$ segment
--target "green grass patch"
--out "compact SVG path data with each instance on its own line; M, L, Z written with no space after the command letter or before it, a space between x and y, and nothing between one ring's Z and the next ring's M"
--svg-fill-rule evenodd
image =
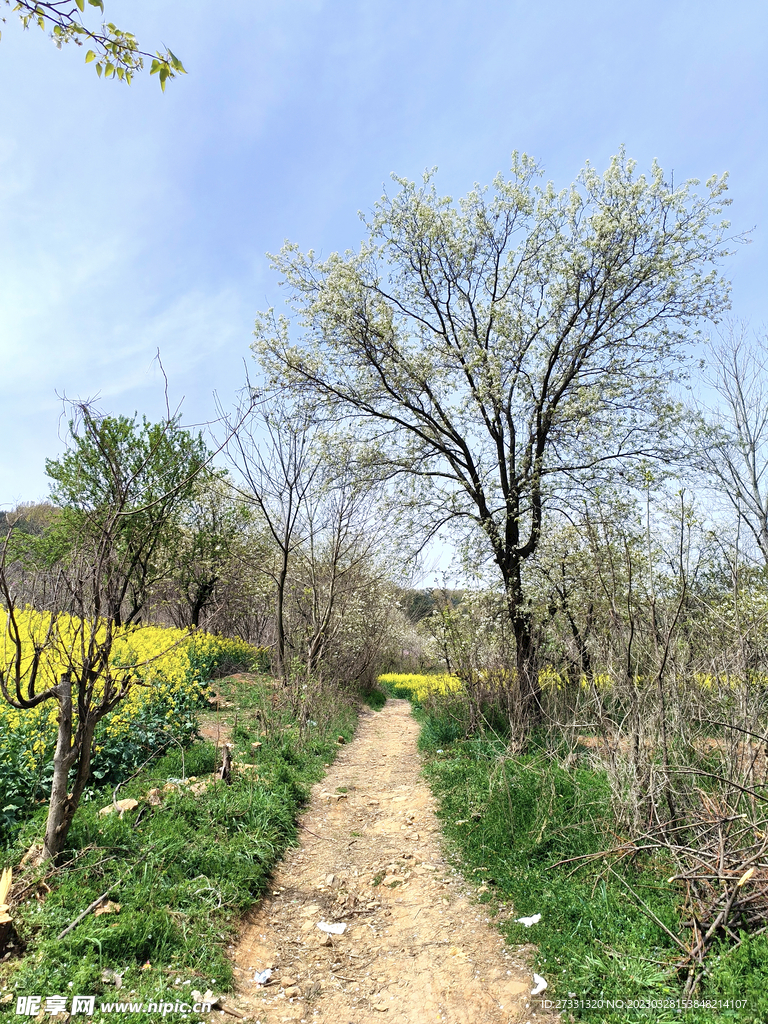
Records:
M388 693L378 685L363 693L362 697L363 703L375 711L381 711L388 699Z
M768 941L764 936L747 937L736 951L722 950L711 960L712 972L698 998L713 1001L710 1006L677 1009L663 1003L682 1000L684 979L674 967L680 951L629 890L633 890L664 925L684 939L686 934L679 921L680 893L665 880L674 872L668 863L638 857L610 862L590 856L618 845L622 839L613 816L607 776L586 757L567 765L534 744L525 756L508 756L503 739L488 734L462 740L455 733L456 722L416 711L422 723L422 749L429 754L424 771L438 800L444 832L467 879L484 884L481 901L513 908L515 917L542 915L542 922L529 928L509 920L501 927L510 944L537 943L536 969L548 980L547 998L562 1001L564 1011L577 1019L603 1024L733 1021L755 1024L768 1020ZM607 1006L605 1000L623 1001L625 1006ZM636 1001L649 1004L641 1008L625 1005Z
M112 799L112 790L98 792L79 809L69 835L64 866L56 871L28 870L21 876L30 887L13 913L24 956L0 963L0 988L13 995L13 1003L0 1003L0 1019L16 1020L16 995L96 995L96 1020L101 1002L189 1002L192 989L225 991L232 986L231 966L226 954L243 910L253 905L267 888L275 861L297 838L296 814L314 784L338 752L337 735L352 739L357 714L351 701L335 699L333 715L302 737L292 723L291 710L273 711L270 688L253 681L221 680L216 689L238 709L233 761L253 765L253 770L235 769L231 785L211 781L216 755L213 744L198 742L184 750L177 747L118 790L117 799L136 798L140 805L122 816L98 814ZM42 837L43 810L25 824L3 863L17 865L24 850ZM89 904L112 886L108 899L121 906L118 914L88 915L68 936L56 938ZM172 788L184 776L208 781L207 788L195 795L189 785ZM146 799L150 790L169 787L160 806L152 806ZM109 972L122 976L122 987L117 990ZM271 725L265 736L262 724L269 713ZM165 1020L191 1019L171 1012ZM158 1016L135 1014L132 1020Z

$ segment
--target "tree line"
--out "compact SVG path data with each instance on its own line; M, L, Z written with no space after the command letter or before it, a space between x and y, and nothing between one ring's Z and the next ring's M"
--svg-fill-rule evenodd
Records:
M465 684L473 724L481 721L492 692L516 743L563 717L542 682L548 670L575 684L594 684L593 705L607 722L600 673L623 682L610 690L613 714L624 708L636 751L642 750L644 680L653 679L663 733L672 699L665 682L692 653L719 595L744 624L743 585L758 595L763 580L754 556L768 552L763 451L763 345L735 327L710 348L711 385L720 397L709 413L681 400L707 325L724 317L729 291L719 269L728 252L725 177L674 185L655 164L646 176L621 152L600 176L589 164L569 189L557 192L531 158L515 155L511 173L455 202L439 194L431 174L419 186L400 178L375 207L360 251L320 259L288 243L273 261L289 291L286 312L260 314L256 322L257 388L248 383L238 408L218 415L219 439L186 430L170 412L162 423L99 413L85 403L72 407L68 450L47 464L51 501L5 513L1 588L6 611L28 602L45 611L70 612L117 629L149 621L219 630L271 647L275 674L284 682L314 676L371 683L384 661L416 655L422 662L442 658ZM464 600L435 599L416 636L397 589L409 565L438 537L447 536L468 586ZM2 694L21 708L37 697L9 685L21 659L8 642ZM89 649L80 692L87 693L109 652ZM731 507L713 516L690 496L704 488Z

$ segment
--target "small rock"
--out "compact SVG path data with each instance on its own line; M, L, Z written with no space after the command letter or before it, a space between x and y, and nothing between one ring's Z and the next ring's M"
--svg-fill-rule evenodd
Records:
M339 735L337 739L337 744L342 745L346 743L346 742L345 738L343 736Z
M108 900L100 905L94 912L94 916L97 917L106 914L115 914L119 913L121 909L121 905L115 902Z
M313 917L317 915L321 910L321 906L316 904L312 904L305 907L299 912L300 916L305 917Z
M335 879L335 875L333 874L328 874L326 877L326 885L331 886L334 884Z
M295 985L284 988L284 993L286 997L291 998L299 997L302 994L300 986Z
M117 809L120 813L120 818L126 810L132 810L138 806L138 801L134 799L125 799L123 800L117 801L103 808L99 812L99 816L107 816Z

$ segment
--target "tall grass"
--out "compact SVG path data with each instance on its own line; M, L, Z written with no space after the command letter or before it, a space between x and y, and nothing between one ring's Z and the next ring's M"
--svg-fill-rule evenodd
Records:
M502 927L510 943L537 943L536 968L549 981L546 995L578 1019L603 1024L665 1024L672 1021L696 1024L718 1020L758 1024L768 1019L768 939L765 935L745 936L737 950L719 942L698 1000L711 1003L683 1009L685 971L678 970L681 951L669 934L685 937L680 925L683 891L669 880L676 867L663 851L632 848L632 834L617 817L612 781L606 768L594 751L565 743L553 750L546 734L534 735L524 754L512 754L505 736L488 728L468 737L460 730L461 701L434 694L415 710L422 723L420 746L427 755L425 772L439 803L439 815L456 860L469 879L479 886L480 900L509 908ZM608 1008L606 999L645 1002L645 1008ZM529 929L513 919L540 913L543 920ZM626 842L626 855L601 856Z

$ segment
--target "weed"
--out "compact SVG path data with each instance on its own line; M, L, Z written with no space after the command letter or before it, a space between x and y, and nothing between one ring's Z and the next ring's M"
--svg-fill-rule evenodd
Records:
M388 698L387 694L384 690L377 686L364 693L362 696L363 703L375 711L380 711L384 706Z

